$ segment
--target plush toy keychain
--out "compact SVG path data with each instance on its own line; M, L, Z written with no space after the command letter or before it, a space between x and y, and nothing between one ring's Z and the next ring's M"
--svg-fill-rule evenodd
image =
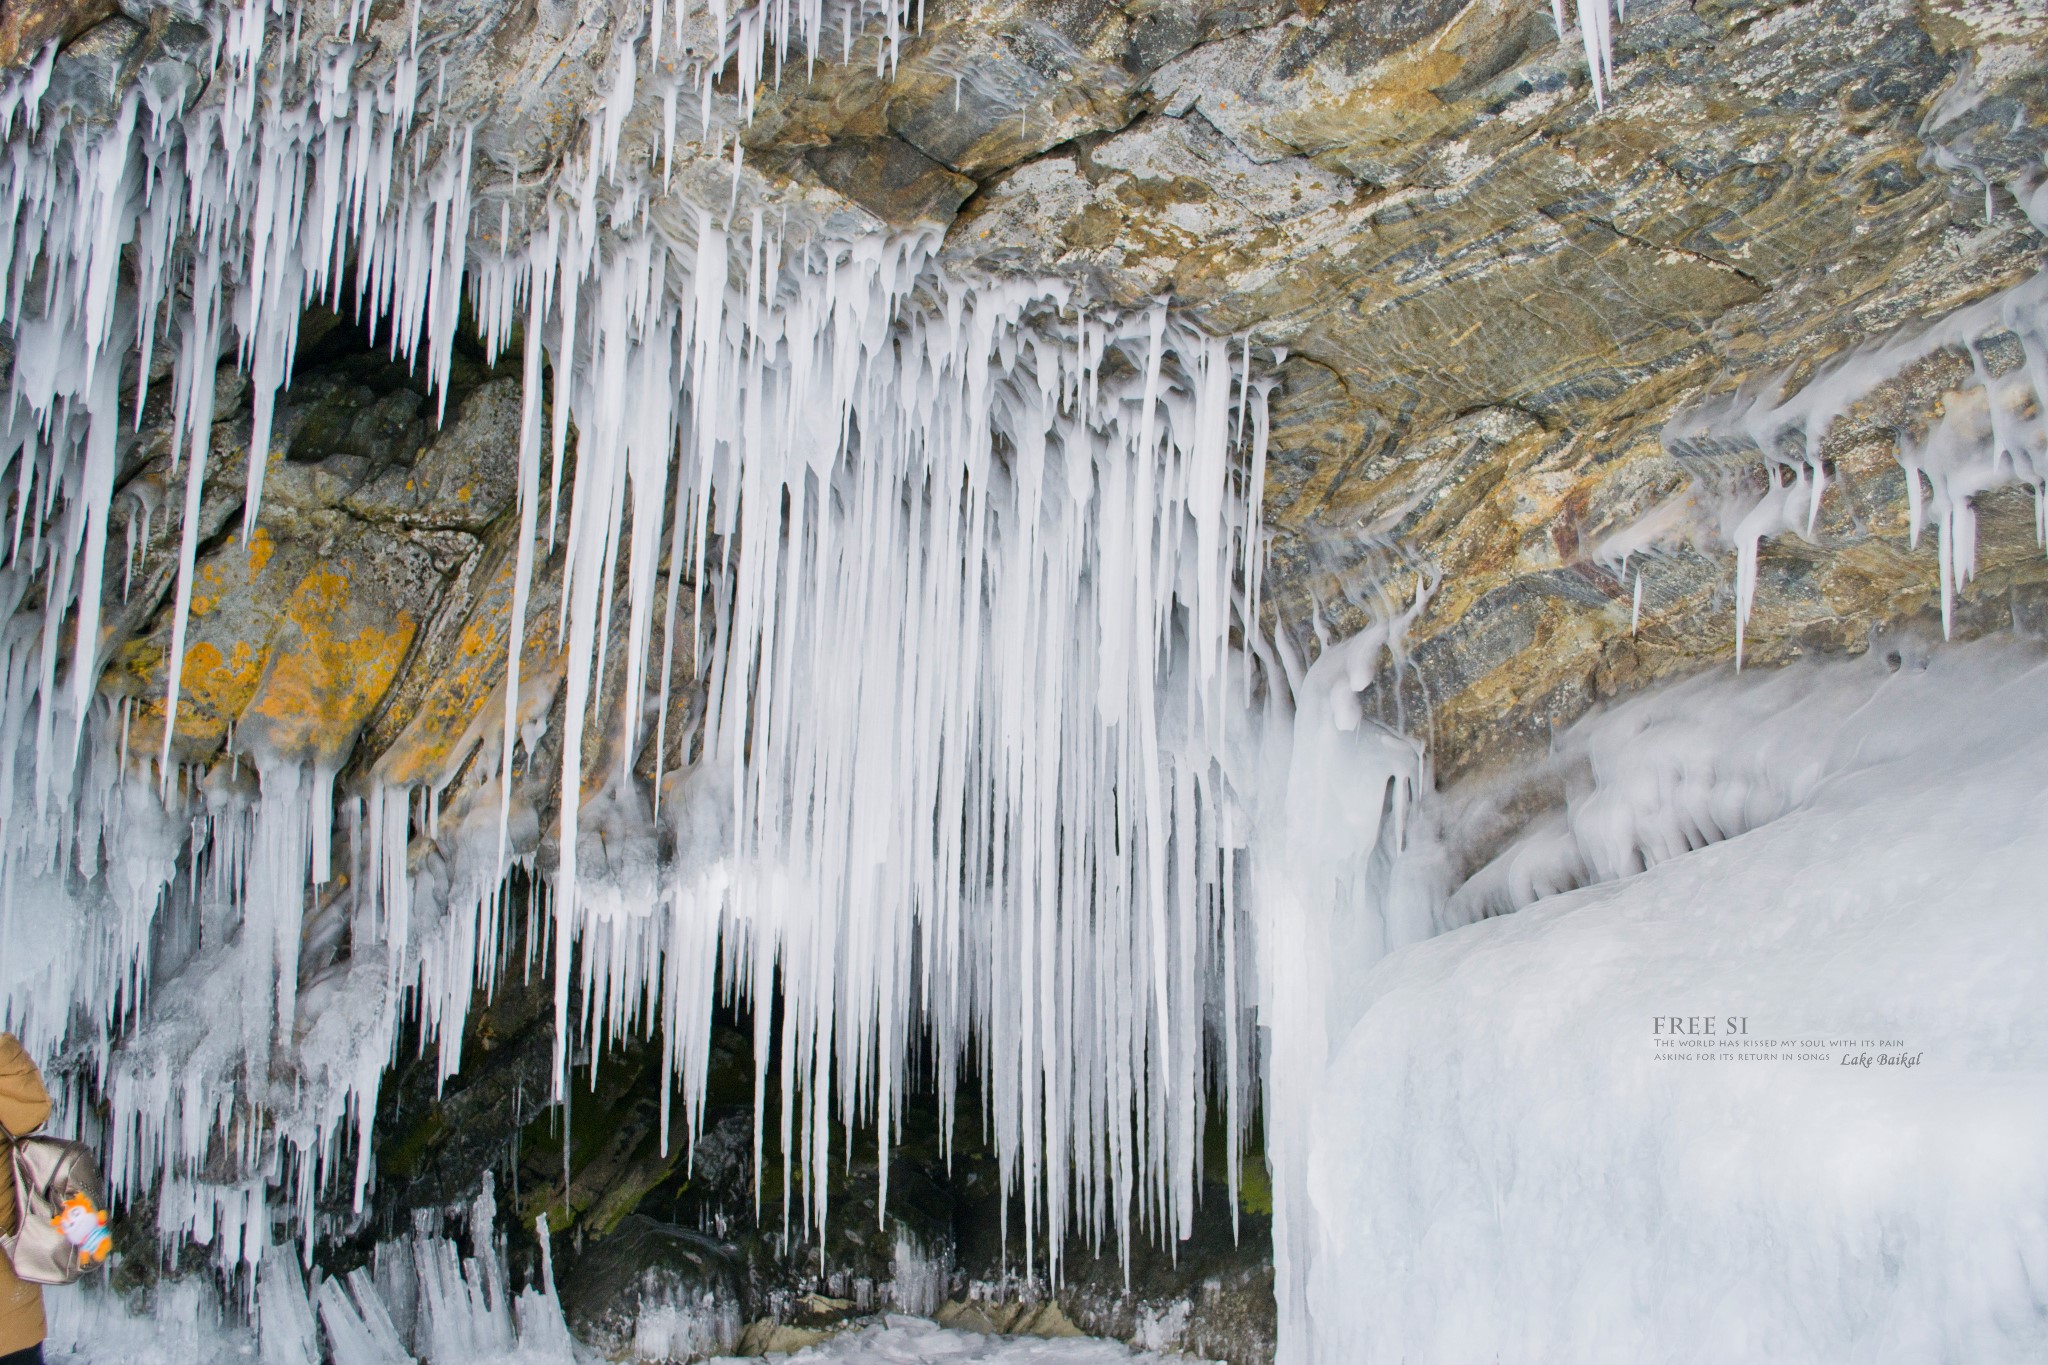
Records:
M80 1267L87 1268L105 1260L112 1250L112 1239L106 1227L109 1214L95 1208L91 1200L83 1193L75 1193L62 1205L58 1215L50 1220L78 1251Z

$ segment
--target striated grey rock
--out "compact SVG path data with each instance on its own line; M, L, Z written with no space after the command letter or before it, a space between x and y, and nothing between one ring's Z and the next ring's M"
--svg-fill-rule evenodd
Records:
M142 26L126 18L113 14L64 47L52 65L46 98L46 106L63 110L73 119L86 124L103 124L111 121L142 54L147 34Z

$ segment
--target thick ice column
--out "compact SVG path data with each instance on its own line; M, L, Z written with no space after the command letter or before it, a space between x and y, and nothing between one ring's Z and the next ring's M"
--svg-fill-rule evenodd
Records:
M1372 686L1387 633L1384 628L1325 651L1294 690L1294 709L1278 706L1264 719L1267 771L1259 805L1253 921L1258 962L1258 1021L1264 1037L1266 1154L1273 1186L1273 1237L1280 1326L1277 1359L1285 1365L1324 1361L1338 1344L1318 1334L1306 1292L1307 1278L1325 1241L1306 1136L1326 1093L1328 1063L1352 1024L1356 1005L1351 983L1398 942L1404 932L1391 915L1391 865L1402 849L1405 816L1423 774L1420 747L1359 718L1354 654L1372 650L1362 669L1364 685Z

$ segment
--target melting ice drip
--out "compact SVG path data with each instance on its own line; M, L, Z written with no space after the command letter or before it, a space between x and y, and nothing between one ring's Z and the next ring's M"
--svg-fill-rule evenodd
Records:
M0 461L16 495L0 673L0 1020L46 1054L68 1039L97 1051L116 1193L155 1195L162 1235L212 1244L224 1265L261 1259L281 1187L311 1252L314 1204L353 1134L356 1207L369 1186L374 1098L410 1007L454 1068L465 1010L500 958L505 874L537 844L540 814L513 793L513 751L564 697L559 855L550 893L561 1087L575 985L595 1039L661 1026L695 1136L717 988L757 1000L757 1059L780 1067L785 1162L800 1153L810 1223L822 1225L829 1125L898 1119L911 1059L928 1054L947 1102L971 1048L1005 1181L1027 1194L1026 1250L1191 1226L1211 1089L1226 1105L1233 1187L1248 1070L1237 715L1251 682L1230 638L1255 620L1266 395L1248 355L1153 310L1092 314L1057 284L952 282L932 265L933 240L806 241L699 206L673 235L646 227L642 182L617 183L616 108L599 113L525 249L472 252L469 132L413 124L418 69L408 52L384 85L357 80L347 45L326 52L302 104L259 84L265 17L260 4L226 17L216 103L145 80L106 129L39 121L47 57L0 98L14 153L0 168L0 277L19 352ZM283 748L249 726L205 773L129 748L122 715L95 692L119 595L105 572L128 357L139 413L159 340L175 345L176 438L186 466L167 709L174 715L208 466L215 370L230 324L255 397L243 534L256 525L272 419L304 304L346 296L445 387L464 282L493 353L525 323L516 618L500 738L486 725L424 783L370 788L348 895L333 890L334 785L356 736ZM663 726L684 633L710 662L695 761L656 800L630 777L646 700ZM559 665L519 657L542 523L564 546ZM625 619L624 712L594 717L614 611ZM735 44L758 64L769 33L817 5L743 11ZM609 723L603 768L583 771L585 726ZM541 401L547 358L555 361L552 424Z

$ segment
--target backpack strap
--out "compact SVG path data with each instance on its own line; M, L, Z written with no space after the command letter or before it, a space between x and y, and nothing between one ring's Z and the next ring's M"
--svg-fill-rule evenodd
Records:
M14 1163L16 1136L0 1122L0 1179L8 1183L14 1195L13 1228L0 1226L0 1253L10 1258L23 1221L23 1199Z

